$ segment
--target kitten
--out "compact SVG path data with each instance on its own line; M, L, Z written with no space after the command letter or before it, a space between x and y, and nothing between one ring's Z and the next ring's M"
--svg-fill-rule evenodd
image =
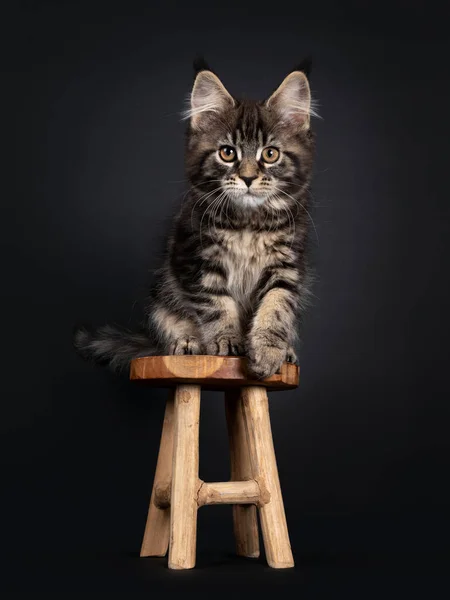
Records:
M309 214L307 210L314 144L310 124L312 113L307 63L291 72L265 102L240 101L230 95L218 77L203 63L198 66L186 117L189 121L186 148L186 166L190 189L174 223L167 247L166 257L150 296L142 333L133 333L106 326L91 332L81 327L75 334L75 346L84 357L108 364L115 369L127 367L131 359L138 356L176 354L246 355L251 373L258 378L265 378L276 372L284 361L297 361L294 349L300 316L308 296L309 280L306 257Z

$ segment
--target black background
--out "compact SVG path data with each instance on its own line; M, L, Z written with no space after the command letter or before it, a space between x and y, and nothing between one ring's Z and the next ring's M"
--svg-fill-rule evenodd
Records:
M165 589L197 590L202 584L266 587L293 586L305 597L402 597L413 590L438 598L444 589L449 534L448 421L449 191L448 187L449 125L448 35L444 8L429 2L267 2L253 3L18 2L2 19L9 32L3 101L13 100L3 112L12 141L4 147L14 166L5 169L2 205L3 370L2 383L2 549L15 568L7 570L9 589L59 595L146 595ZM166 228L185 191L183 164L184 125L179 117L192 83L192 57L202 51L233 94L260 98L268 95L294 65L307 54L313 55L312 89L324 119L315 121L317 153L314 183L314 261L318 275L314 302L303 327L299 390L271 395L273 431L296 568L285 573L269 570L263 559L256 562L234 559L230 507L206 508L199 512L198 569L184 574L167 571L164 559L138 559L155 464L165 393L133 387L128 381L82 363L71 348L71 330L76 322L133 324L138 318L152 268L159 266ZM221 395L209 393L202 404L200 477L215 481L228 479L227 442Z

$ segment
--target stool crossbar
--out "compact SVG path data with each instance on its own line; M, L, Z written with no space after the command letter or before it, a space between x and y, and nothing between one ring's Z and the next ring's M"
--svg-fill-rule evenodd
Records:
M140 556L165 556L169 548L168 566L172 569L189 569L194 567L196 558L197 512L201 506L217 504L232 504L237 555L256 558L260 554L257 515L258 510L267 563L274 568L294 567L275 456L270 422L267 389L279 390L292 389L298 386L299 370L296 365L284 363L278 373L263 381L248 378L245 358L209 356L163 356L138 358L132 361L130 375L131 380L142 380L155 387L169 387L170 391L166 406L160 445L146 526ZM200 399L201 388L225 391L225 406L230 445L231 467L231 482L205 482L199 479L199 433Z

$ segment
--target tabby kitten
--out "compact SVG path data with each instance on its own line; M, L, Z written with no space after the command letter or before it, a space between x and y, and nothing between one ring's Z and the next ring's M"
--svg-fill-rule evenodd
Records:
M251 374L261 379L276 373L284 361L297 361L294 349L299 318L308 296L308 275L306 259L308 214L307 206L313 154L313 136L310 128L311 102L307 64L290 73L272 95L264 102L241 101L231 96L220 80L206 65L198 67L186 117L189 121L186 149L186 165L190 189L173 225L167 248L166 258L150 296L142 333L134 334L108 325L91 332L81 327L75 334L75 344L82 356L120 368L126 367L133 357L155 354L176 354L246 355Z

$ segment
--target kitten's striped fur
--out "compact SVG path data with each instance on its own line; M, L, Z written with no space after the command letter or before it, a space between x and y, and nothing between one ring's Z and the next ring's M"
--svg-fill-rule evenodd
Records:
M191 98L186 150L186 164L190 190L175 220L168 244L166 258L150 296L142 335L122 332L108 326L92 332L82 329L76 333L75 344L83 355L117 368L127 366L132 357L153 354L189 354L248 355L251 372L258 377L266 377L277 371L284 360L296 361L294 348L300 315L308 297L308 275L306 257L308 225L308 191L312 169L313 137L310 128L311 103L308 80L303 67L293 71L266 102L240 101L232 97L212 71L204 66L197 74ZM267 146L277 149L281 157L273 164L264 163L262 152ZM225 146L232 147L237 159L229 164L220 158L219 149Z

